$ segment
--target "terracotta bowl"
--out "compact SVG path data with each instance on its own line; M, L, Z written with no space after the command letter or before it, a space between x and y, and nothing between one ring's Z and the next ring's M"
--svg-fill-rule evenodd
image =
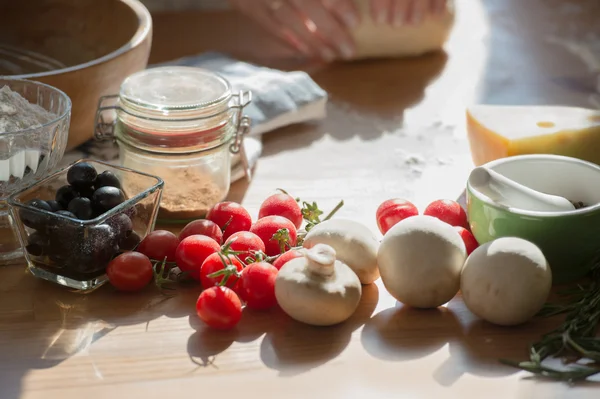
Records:
M151 47L152 33L152 22L150 12L137 0L38 0L34 1L0 1L0 13L2 21L0 25L0 77L36 80L58 88L65 92L72 99L72 120L66 149L72 149L93 137L96 110L100 96L117 93L122 82L127 76L146 67Z

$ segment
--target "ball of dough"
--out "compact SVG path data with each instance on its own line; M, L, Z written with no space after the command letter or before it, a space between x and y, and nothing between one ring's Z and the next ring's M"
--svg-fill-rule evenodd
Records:
M361 16L361 22L358 27L351 32L357 47L355 59L416 56L442 49L454 25L455 15L453 3L449 2L447 11L441 16L433 17L427 16L420 25L408 24L398 27L387 24L377 24L372 20L369 4L370 0L355 0Z
M551 270L541 250L534 244L523 239L512 237L505 237L483 244L473 252L467 260L462 272L461 283L461 290L464 302L468 309L479 317L491 323L507 326L521 324L532 318L543 306L550 292L552 281Z
M431 216L419 215L402 220L391 228L384 237L378 251L378 261L382 282L391 295L399 301L407 305L418 308L435 308L451 300L458 292L460 285L460 273L466 258L466 249L461 237L452 226Z

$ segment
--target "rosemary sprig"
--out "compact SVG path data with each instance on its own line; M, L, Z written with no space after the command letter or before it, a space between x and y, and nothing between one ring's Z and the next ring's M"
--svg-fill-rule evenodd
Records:
M530 357L529 361L515 362L510 360L500 359L502 363L530 372L538 376L558 380L571 382L584 380L593 375L600 374L600 339L597 335L600 324L600 256L596 256L593 260L589 279L587 283L578 285L571 289L559 293L565 303L547 303L538 315L542 317L549 317L561 314L567 314L562 324L552 331L542 336L540 340L530 345ZM563 362L572 364L565 370L559 370L545 366L541 363L548 358L561 358ZM587 360L586 364L580 363Z

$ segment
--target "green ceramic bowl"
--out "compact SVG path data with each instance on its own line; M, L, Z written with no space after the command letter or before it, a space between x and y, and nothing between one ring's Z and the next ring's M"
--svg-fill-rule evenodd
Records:
M587 207L571 211L557 212L537 212L510 208L497 203L477 190L467 181L467 212L471 229L475 237L480 244L491 241L497 238L510 236L523 238L537 245L545 254L553 273L553 284L560 284L571 282L584 276L590 269L593 260L600 252L600 169L598 165L574 158L554 155L537 154L508 157L490 162L487 167L519 183L544 193L562 196L572 201L582 201Z

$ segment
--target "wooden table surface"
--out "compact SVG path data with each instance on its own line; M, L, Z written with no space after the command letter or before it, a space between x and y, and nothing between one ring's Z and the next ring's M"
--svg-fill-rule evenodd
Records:
M204 327L193 311L198 288L181 289L177 296L166 301L151 289L141 295L119 295L108 286L86 297L32 278L20 267L6 267L0 270L0 399L161 398L202 398L219 394L227 398L446 398L505 399L599 398L600 387L592 383L576 386L532 380L527 374L498 364L498 357L525 358L528 343L553 327L557 320L538 320L517 328L499 328L475 319L458 297L439 310L417 311L402 307L386 293L380 281L366 288L360 308L349 322L330 328L314 328L294 323L279 311L263 313L246 312L236 332L215 332ZM458 21L446 53L407 60L374 61L309 68L316 81L331 94L327 119L316 125L288 128L264 137L264 151L251 184L237 183L232 187L231 198L242 202L256 216L261 200L279 187L328 209L344 198L346 205L338 215L364 222L376 231L374 212L381 200L404 196L423 208L431 199L459 197L472 165L464 129L464 107L473 102L504 104L562 104L587 106L597 78L587 65L551 38L573 40L600 35L600 3L596 0L566 1L556 0L458 0ZM286 56L286 51L239 17L228 13L203 14L194 12L156 15L153 63L208 50L219 50L270 65L297 67Z

